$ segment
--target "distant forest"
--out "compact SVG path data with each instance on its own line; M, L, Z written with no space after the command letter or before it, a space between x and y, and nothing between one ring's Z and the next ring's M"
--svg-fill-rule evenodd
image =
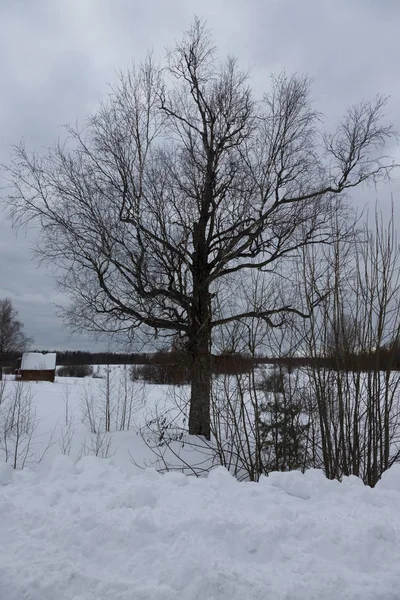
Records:
M288 371L301 367L323 367L335 370L351 371L392 370L400 370L400 346L390 348L381 347L378 351L369 353L336 353L332 355L308 357L304 356L282 356L276 357L243 355L231 353L212 355L212 372L217 373L238 373L249 372L254 366L265 364L285 366ZM172 350L163 350L153 353L95 352L79 351L33 350L44 352L56 352L56 366L83 365L114 365L118 364L135 365L178 365L187 367L190 360L189 356L182 351ZM19 367L18 361L21 357L21 353L15 352L5 352L2 356L3 366L13 370Z
M37 349L32 352L56 352L56 365L109 364L146 364L149 360L149 354L127 353L99 352L95 353L84 351L39 350ZM20 352L5 352L3 355L3 364L10 367L17 367L18 361L22 355Z

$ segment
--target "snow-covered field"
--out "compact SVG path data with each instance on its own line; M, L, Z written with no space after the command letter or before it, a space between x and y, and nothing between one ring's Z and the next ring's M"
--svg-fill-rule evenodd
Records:
M147 408L136 398L133 430L113 433L111 459L90 456L90 426L82 421L82 399L90 388L100 398L105 380L60 379L54 383L24 384L34 391L33 407L36 411L37 427L30 459L31 467L15 471L8 465L0 464L0 600L223 600L400 600L400 466L392 467L374 489L366 488L356 477L347 478L341 483L326 480L320 471L297 472L273 474L257 483L239 483L219 466L206 478L198 479L177 473L158 474L153 468L143 470L133 465L131 456L139 463L152 458L134 428L141 426L149 408L165 404L165 388L147 388L145 396ZM69 456L61 454L60 436L72 414L73 436ZM52 432L55 441L39 465L33 459L41 454Z
M22 433L18 448L17 467L28 466L35 468L39 461L42 465L49 465L54 457L60 454L67 454L75 461L87 455L97 454L101 457L114 457L118 464L128 470L136 463L141 465L156 464L156 458L147 448L138 432L148 420L171 408L170 391L167 386L153 386L130 381L129 370L121 366L111 366L109 380L105 378L106 367L94 367L95 374L102 377L56 377L55 383L45 382L21 382L25 397L21 401L24 413L28 412L32 425L30 434ZM8 395L8 401L12 404L16 396L16 383L10 378L6 383L4 397ZM105 414L107 399L110 405L110 435L104 435L105 425ZM4 459L4 445L1 438L2 422L5 411L3 402L3 411L0 407L0 461ZM15 437L10 436L8 443L9 459L11 463L15 445ZM30 410L25 406L30 402Z

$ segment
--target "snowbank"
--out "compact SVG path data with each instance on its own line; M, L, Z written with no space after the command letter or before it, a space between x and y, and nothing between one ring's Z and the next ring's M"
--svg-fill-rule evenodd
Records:
M398 468L390 470L375 490L364 487L358 479L351 477L340 483L326 480L320 472L274 474L256 484L236 482L223 468L216 468L207 479L200 480L173 473L162 476L152 470L138 471L132 477L108 461L88 456L75 465L68 457L57 457L49 470L16 472L12 479L8 470L3 472L0 490L0 598L6 600L193 600L400 600L400 473Z

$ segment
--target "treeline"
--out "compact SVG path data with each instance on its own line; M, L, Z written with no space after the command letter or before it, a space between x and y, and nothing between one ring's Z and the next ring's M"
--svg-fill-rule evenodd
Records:
M249 373L257 366L266 365L272 365L278 368L285 368L289 374L296 369L309 368L316 370L323 369L334 372L355 372L400 371L400 348L382 348L372 353L354 353L336 352L329 356L313 356L252 357L238 354L212 355L211 367L213 375L239 375ZM147 355L142 363L132 363L132 379L140 379L153 384L161 384L180 385L189 384L191 380L190 358L182 352L159 352L151 355Z
M69 366L70 365L113 365L117 364L138 365L159 365L184 366L188 367L190 360L188 355L183 352L165 349L154 353L124 353L102 352L95 353L80 351L57 351L57 365ZM246 372L250 370L257 361L251 357L234 354L230 355L213 356L214 373L223 372L235 371L238 369L242 372Z
M68 365L91 365L95 364L104 365L127 364L143 364L142 360L146 360L146 354L134 353L110 352L101 352L73 351L55 351L57 355L56 365L70 366Z
M382 347L370 352L349 353L345 351L341 352L340 349L331 355L323 356L293 356L271 357L259 357L254 360L258 364L268 364L286 367L288 371L298 368L306 367L317 368L325 368L333 371L360 372L368 372L376 370L381 371L396 371L400 370L400 346L396 345L394 346Z
M229 353L212 356L212 369L214 374L245 373L251 371L255 366L268 364L286 367L289 371L293 369L304 367L314 367L348 371L395 370L400 370L400 346L383 347L368 353L343 353L342 356L336 352L331 356L283 356L277 357L257 356L253 357L245 355ZM52 350L48 352L56 352L57 357L56 366L94 365L114 365L119 364L161 366L163 373L168 371L167 367L176 368L183 371L181 375L186 381L190 363L190 357L183 352L175 351L169 351L165 349L154 353L93 352L81 351L60 351ZM15 352L5 352L2 356L3 366L15 369L19 366L18 361L21 357L21 353Z
M114 365L118 364L137 365L189 365L189 356L183 352L175 351L170 351L165 349L154 353L134 353L112 352L92 352L84 351L32 350L32 352L56 352L56 366L87 365ZM234 354L213 356L214 372L229 372L230 369L235 370L239 368L244 372L249 370L258 361L250 357ZM22 352L5 352L2 356L4 366L18 368L18 360L22 357Z
M107 352L99 353L93 353L76 351L57 352L57 365L69 366L70 365L107 365L120 364L135 365L139 367L149 367L149 373L158 371L162 380L167 379L174 379L173 375L175 372L179 381L189 381L190 358L187 353L180 351L164 349L154 353L111 353ZM255 365L257 361L251 357L234 354L228 354L224 355L217 355L212 357L212 369L215 374L222 373L226 374L233 373L240 373L249 372Z
M89 365L98 364L102 365L129 364L146 364L149 359L147 354L127 353L99 352L94 353L85 351L79 351L39 350L36 349L31 352L56 352L56 362L57 366L84 365ZM18 368L18 360L22 357L22 352L4 352L2 356L3 365L7 367Z

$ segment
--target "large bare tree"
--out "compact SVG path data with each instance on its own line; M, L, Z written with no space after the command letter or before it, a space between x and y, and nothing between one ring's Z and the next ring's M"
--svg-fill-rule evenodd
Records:
M69 139L58 144L45 155L30 154L23 146L17 147L8 170L12 187L7 199L16 224L36 219L42 227L42 244L38 253L58 266L61 285L71 294L72 304L66 315L73 326L95 331L124 331L184 337L192 360L192 375L189 432L210 437L210 357L213 328L255 316L277 325L285 313L301 310L274 287L262 301L251 307L239 291L238 276L251 287L251 271L256 269L276 276L288 272L287 263L304 245L330 241L327 213L338 208L338 200L345 191L369 179L386 175L389 169L380 152L392 130L381 123L384 98L362 103L349 109L334 133L323 133L320 114L314 110L309 93L309 80L305 77L281 75L271 79L269 90L260 100L254 99L249 84L249 73L241 71L233 57L220 62L209 33L202 22L196 19L182 41L168 53L164 68L158 67L151 58L122 76L108 99L83 127L68 128Z
M22 352L31 343L31 339L26 336L23 330L23 326L21 322L18 318L18 314L14 307L13 307L11 299L7 298L0 300L0 381L2 378L2 371L4 364L4 358L7 353Z

